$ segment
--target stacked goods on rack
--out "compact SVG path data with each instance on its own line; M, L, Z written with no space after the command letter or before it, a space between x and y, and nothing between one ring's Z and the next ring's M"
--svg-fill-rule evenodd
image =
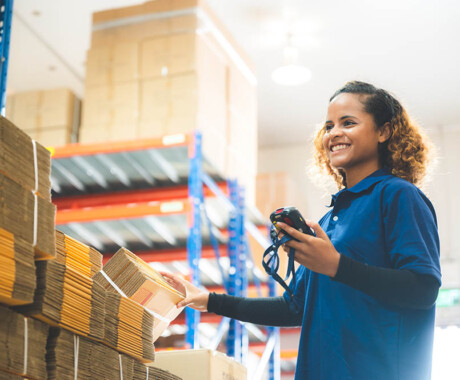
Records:
M94 276L94 280L102 284L105 289L114 293L118 292L146 307L154 316L154 324L153 341L155 341L167 327L171 321L179 315L182 310L177 308L175 305L186 297L168 284L162 276L150 266L128 250L122 247L104 266L102 271Z
M0 227L0 303L11 305L18 305L27 304L33 302L34 293L36 286L35 268L33 247L20 238Z
M252 64L203 0L156 0L129 7L93 13L93 29L91 46L87 56L85 95L80 136L80 142L87 143L154 137L200 130L203 134L203 151L221 173L229 177L238 177L247 189L247 198L254 199L254 182L257 166L257 125L256 82Z
M56 260L61 263L76 270L80 273L88 277L91 277L102 269L102 255L97 250L82 243L61 232L56 230L56 253L57 255Z
M134 301L115 293L107 292L105 307L104 343L110 346L137 359L143 363L152 363L154 360L154 346L153 342L154 320L153 316L143 307Z
M29 379L35 379L39 380L46 379L46 363L45 359L47 338L49 329L47 325L37 320L27 318L5 307L0 306L0 348L0 379L16 379L15 375L24 375Z
M63 88L49 90L31 91L18 93L8 96L7 102L6 113L7 117L34 139L46 146L58 146L67 144L72 142L72 133L76 132L79 123L80 103L76 97L69 89Z
M36 260L55 258L55 238L54 234L55 216L55 207L50 201L51 197L50 170L50 153L45 148L31 140L25 133L4 118L0 116L0 205L2 209L0 216L0 227L10 232L27 243L33 245Z
M18 307L19 311L25 314L36 318L54 326L60 326L77 333L98 340L102 340L104 333L104 314L105 292L101 286L79 272L56 261L37 261L37 286L33 304Z

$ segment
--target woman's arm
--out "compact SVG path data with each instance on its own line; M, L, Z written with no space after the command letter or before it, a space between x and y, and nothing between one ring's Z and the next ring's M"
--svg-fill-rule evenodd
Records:
M258 298L252 298L236 297L223 294L210 293L203 289L197 287L179 276L165 272L161 272L166 281L177 290L186 295L185 299L177 304L178 308L187 306L200 311L207 311L232 318L251 323L272 326L300 326L302 322L302 312L298 312L294 311L295 307L292 304L292 309L286 300L282 297Z
M208 304L208 311L221 315L242 321L262 325L283 327L300 326L302 322L302 312L297 313L290 308L288 303L284 297L256 298L252 298L236 297L223 294L210 293Z
M388 304L404 308L415 309L430 309L434 304L437 297L440 284L436 278L430 275L419 274L406 270L384 268L368 265L343 255L341 255L338 269L336 274L332 279L352 287L374 297L379 300Z

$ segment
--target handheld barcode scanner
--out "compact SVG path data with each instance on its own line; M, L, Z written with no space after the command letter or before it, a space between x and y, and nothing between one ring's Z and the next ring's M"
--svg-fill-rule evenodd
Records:
M275 227L278 232L281 230L277 226L277 222L283 222L288 225L303 233L309 234L314 236L313 232L306 224L304 219L296 207L283 207L278 209L271 213L270 218L271 222Z
M291 240L296 240L284 231L283 232L283 236L279 239L279 234L282 230L277 225L278 222L283 222L303 233L315 236L312 230L307 225L297 208L293 207L282 207L271 213L270 220L272 223L270 234L273 244L265 250L263 257L263 266L267 274L271 276L293 297L293 289L287 285L285 281L289 278L292 272L292 287L295 288L295 283L296 283L294 262L295 250L291 248L288 255L289 258L287 272L286 276L284 280L278 275L279 261L278 250L280 246Z

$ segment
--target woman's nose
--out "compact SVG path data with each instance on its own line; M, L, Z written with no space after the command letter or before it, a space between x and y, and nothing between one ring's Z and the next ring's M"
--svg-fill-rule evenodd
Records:
M338 136L342 134L342 131L340 127L336 126L334 126L329 132L329 134L331 138L335 136Z

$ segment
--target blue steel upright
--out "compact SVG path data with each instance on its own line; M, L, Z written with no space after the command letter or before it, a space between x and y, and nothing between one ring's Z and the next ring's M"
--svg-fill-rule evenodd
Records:
M229 277L228 275L229 295L240 296L247 296L247 283L246 252L244 218L244 191L235 180L230 180L228 184L230 196L230 200L234 206L234 211L231 212L229 224L229 232L228 255L230 262ZM248 336L245 326L238 321L232 319L229 323L229 327L227 337L227 354L239 362L245 363L248 349Z
M5 116L6 98L6 93L7 73L9 57L10 38L13 6L13 0L0 0L0 16L1 20L0 29L0 50L1 54L0 63L0 103L0 111L3 116Z
M247 249L246 239L245 218L245 192L243 187L239 186L238 189L238 215L239 213L238 234L239 245L238 268L239 276L241 280L240 289L240 296L247 297L248 281L248 277L247 262L249 258L249 253ZM246 366L247 365L247 361L249 346L249 342L248 331L243 323L241 326L241 363Z
M200 214L201 205L204 201L203 193L202 170L202 152L201 145L202 137L200 132L195 132L189 147L189 164L190 166L188 184L189 198L191 208L189 212L189 234L187 242L187 254L188 262L191 273L191 282L196 286L200 286L200 280L199 263L201 256L202 247L201 224L201 212ZM200 312L187 307L185 311L187 328L186 337L186 344L191 348L199 348L198 326L200 319Z
M281 370L280 365L280 327L268 327L269 336L276 335L276 342L270 357L268 364L268 376L269 380L280 380L280 374ZM269 297L276 297L276 283L274 279L270 277L268 282L269 290Z

